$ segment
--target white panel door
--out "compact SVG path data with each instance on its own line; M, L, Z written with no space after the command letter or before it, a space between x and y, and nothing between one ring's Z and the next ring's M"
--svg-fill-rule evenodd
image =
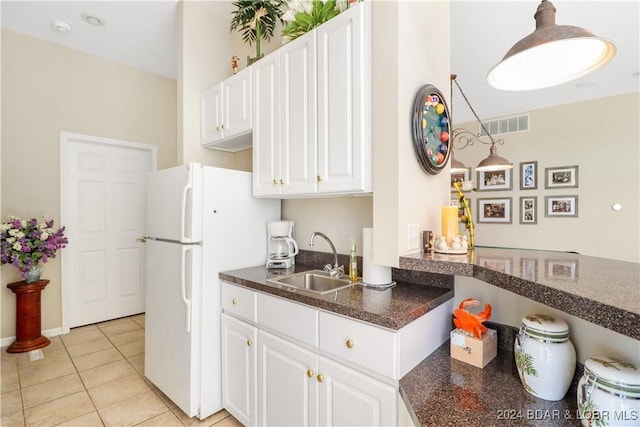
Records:
M117 144L109 144L108 140L71 134L62 134L63 152L62 171L62 199L63 220L70 243L63 253L63 327L74 327L144 312L144 279L145 247L137 238L143 235L145 228L145 208L146 174L152 167L152 156L149 150L133 143L130 148Z
M281 174L283 179L281 195L312 194L316 192L317 150L317 86L316 53L316 32L312 31L283 46L280 50L280 120L281 124L280 143Z
M294 426L298 427L318 425L316 400L317 396L317 385L316 374L317 356L313 353L282 339L260 330L258 334L259 352L258 356L260 377L258 381L259 387L258 395L259 403L259 426Z
M280 180L280 150L279 119L280 115L279 86L279 52L277 51L251 65L252 74L251 79L252 87L253 109L253 196L269 196L278 195L281 187Z
M255 426L257 418L256 409L257 395L256 372L256 354L257 328L223 314L222 315L222 392L224 408L245 426Z
M359 5L346 11L319 27L317 31L318 63L318 172L320 179L317 192L322 193L361 191L366 189L365 164L367 157L364 114L370 107L365 96L366 87L366 67L364 63L366 50L364 27L364 5Z
M204 145L218 141L223 138L222 123L223 125L223 102L222 98L223 92L223 84L221 83L201 94L200 98L201 130L201 144Z
M323 380L318 387L318 395L319 425L326 426L385 426L396 425L397 413L397 392L396 388L388 384L381 382L326 358L319 357L318 373L323 376Z
M224 126L223 131L224 137L227 138L242 134L250 131L252 127L252 123L251 116L252 112L251 101L251 76L249 68L246 68L223 82L223 87L224 118L223 122Z

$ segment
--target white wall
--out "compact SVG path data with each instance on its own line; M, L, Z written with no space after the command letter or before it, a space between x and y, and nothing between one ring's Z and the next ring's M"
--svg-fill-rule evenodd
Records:
M60 165L60 132L64 131L156 145L158 149L158 168L165 168L176 164L176 80L140 70L55 44L2 29L2 110L1 217L3 222L10 213L26 218L48 215L60 227ZM45 264L43 276L51 281L42 294L42 329L46 330L61 327L60 257ZM0 285L2 337L15 336L15 296L6 287L7 283L17 280L17 269L10 265L3 265Z

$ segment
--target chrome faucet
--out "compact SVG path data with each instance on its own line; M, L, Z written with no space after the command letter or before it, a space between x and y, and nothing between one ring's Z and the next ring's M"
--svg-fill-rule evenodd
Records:
M317 235L325 239L329 245L333 253L334 261L333 267L329 264L325 265L324 270L325 271L330 273L331 277L339 276L344 273L344 266L338 266L337 252L334 245L330 239L324 233L316 231L312 233L309 244L309 246L314 246L314 240Z

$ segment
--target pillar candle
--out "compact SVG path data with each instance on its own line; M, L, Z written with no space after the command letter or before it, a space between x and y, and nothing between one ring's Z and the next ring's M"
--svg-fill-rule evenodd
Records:
M442 219L442 236L444 236L447 242L448 246L451 246L452 241L454 237L458 236L459 232L458 227L458 207L454 206L443 206L441 211Z

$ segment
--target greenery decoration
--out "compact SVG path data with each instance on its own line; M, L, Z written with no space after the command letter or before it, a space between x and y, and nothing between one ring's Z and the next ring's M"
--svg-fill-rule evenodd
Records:
M256 45L256 57L260 57L261 53L260 44L261 40L269 41L273 35L277 22L285 23L282 19L283 12L281 8L287 4L287 0L240 0L232 3L237 8L232 13L233 17L231 21L231 31L238 29L242 34L243 41L251 46L255 41Z
M293 40L334 17L338 15L341 11L337 4L336 0L328 0L325 2L318 0L314 0L311 5L311 8L305 7L304 2L298 2L302 4L297 7L290 1L291 10L294 11L294 19L285 26L282 31L282 35L289 40Z

